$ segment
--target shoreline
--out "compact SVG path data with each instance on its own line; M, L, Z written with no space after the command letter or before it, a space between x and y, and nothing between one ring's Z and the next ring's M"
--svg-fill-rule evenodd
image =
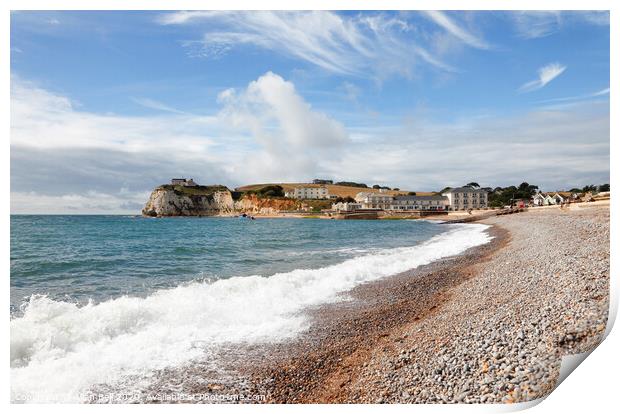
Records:
M172 392L180 390L189 394L258 395L265 398L258 403L503 403L526 402L546 396L556 387L562 355L591 351L602 339L606 327L609 297L609 207L570 210L552 209L486 218L480 222L491 226L488 230L494 238L489 243L469 249L462 254L358 286L345 294L345 300L314 307L302 312L312 320L309 329L298 337L282 343L222 346L211 359L157 372L147 392Z
M406 324L424 319L430 314L436 313L441 305L449 299L451 289L473 275L469 267L486 259L505 244L510 235L501 228L490 227L493 238L489 243L471 248L459 255L442 259L395 275L360 285L342 295L347 300L324 304L302 311L311 321L308 331L290 341L267 345L231 345L220 350L215 358L224 364L218 368L223 372L216 372L206 361L179 369L164 370L157 376L162 379L149 386L149 392L172 392L167 383L170 377L176 378L183 377L183 391L189 394L264 395L267 403L304 403L353 402L335 391L340 390L339 378L348 375L359 367L359 363L375 347L392 342L388 337L402 330ZM210 377L208 386L185 383L187 379ZM454 267L463 267L462 271L454 272Z

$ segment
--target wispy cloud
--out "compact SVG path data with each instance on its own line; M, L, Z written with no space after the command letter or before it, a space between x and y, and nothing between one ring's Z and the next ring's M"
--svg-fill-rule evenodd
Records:
M540 101L538 103L550 103L559 102L578 101L595 98L598 98L602 96L609 95L610 91L610 88L606 88L592 93L582 95L565 97L548 99Z
M448 32L466 44L472 47L482 49L489 49L490 45L483 39L473 34L457 24L444 13L440 11L426 11L425 13L429 18Z
M608 95L610 92L610 88L608 87L592 94L592 96L599 96Z
M587 22L594 25L605 26L610 24L610 11L585 11L580 13L582 18ZM575 12L578 13L580 12Z
M510 20L512 20L517 36L526 39L535 39L550 36L560 31L565 28L575 24L587 24L597 26L604 26L609 25L609 11L512 11L507 13Z
M133 97L132 101L143 107L160 111L173 113L180 114L188 114L185 112L177 109L156 100L151 99L147 98Z
M518 36L527 39L532 39L544 37L551 35L560 30L561 24L561 13L558 11L516 11L509 14L513 19Z
M191 55L216 58L239 46L250 45L310 63L332 73L365 77L383 77L393 74L410 77L415 66L423 62L443 71L457 71L431 51L424 42L423 36L417 36L417 30L413 30L409 23L395 15L388 15L382 13L348 16L326 11L296 11L274 12L267 11L241 12L196 12L169 12L160 16L158 20L163 25L203 24L204 34L201 39L183 42ZM467 33L457 32L471 43L481 45L474 37L468 37Z
M545 86L554 79L560 75L566 70L566 66L562 65L558 63L551 63L547 65L542 67L538 71L538 79L533 80L526 83L522 85L519 89L520 92L529 92L543 88Z

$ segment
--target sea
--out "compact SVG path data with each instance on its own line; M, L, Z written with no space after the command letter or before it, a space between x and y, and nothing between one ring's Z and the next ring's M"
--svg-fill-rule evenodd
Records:
M146 387L153 372L211 358L218 347L288 341L309 329L311 321L303 312L307 308L336 301L350 300L346 293L358 285L390 276L444 258L460 254L469 248L489 242L491 238L484 224L447 224L424 220L338 220L283 218L250 220L245 218L144 218L139 216L29 215L12 215L10 234L10 336L11 398L13 402L83 402L89 390L105 385L106 389L128 391L128 387Z

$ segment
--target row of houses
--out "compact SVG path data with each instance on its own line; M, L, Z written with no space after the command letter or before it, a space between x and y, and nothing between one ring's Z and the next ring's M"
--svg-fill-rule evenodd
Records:
M579 195L575 193L566 192L562 192L548 193L539 192L532 197L531 203L535 206L559 205L578 199Z
M384 192L361 192L356 195L355 202L342 202L333 204L332 209L338 211L374 210L397 211L453 211L486 208L488 207L488 195L485 190L475 189L468 187L461 187L446 191L440 194L424 196L412 195L391 195Z

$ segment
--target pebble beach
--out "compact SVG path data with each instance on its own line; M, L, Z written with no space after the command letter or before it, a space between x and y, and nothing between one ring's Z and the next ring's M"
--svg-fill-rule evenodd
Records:
M562 356L590 351L602 340L606 325L609 301L609 210L601 208L566 211L558 209L496 217L484 221L508 230L510 239L504 248L500 249L486 262L474 266L475 276L456 287L440 312L405 330L409 337L386 352L380 349L373 353L367 367L352 385L352 389L363 389L373 383L376 391L359 397L365 402L510 403L528 401L545 396L556 386Z

